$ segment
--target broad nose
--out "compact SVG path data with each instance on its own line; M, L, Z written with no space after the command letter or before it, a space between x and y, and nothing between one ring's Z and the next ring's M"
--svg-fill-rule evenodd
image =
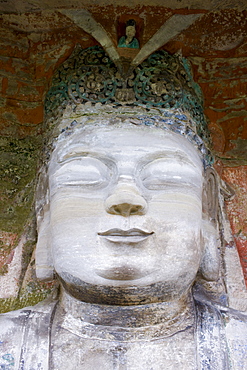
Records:
M120 215L126 217L133 215L142 215L146 213L147 208L147 204L145 200L139 193L137 188L133 185L123 184L119 184L116 188L113 194L108 197L105 202L105 207L107 212L111 214Z

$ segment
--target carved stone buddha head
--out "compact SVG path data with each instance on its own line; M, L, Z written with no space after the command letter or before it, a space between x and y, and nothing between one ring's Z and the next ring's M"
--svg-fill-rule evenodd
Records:
M163 93L156 96L155 84L161 82L161 69L150 78L150 88L154 95L155 107L148 111L146 107L118 107L118 111L111 105L103 105L98 100L95 105L81 103L78 97L77 107L68 104L57 123L51 125L58 133L48 165L41 172L41 178L46 180L46 185L41 185L42 200L37 202L39 240L36 254L38 278L50 278L53 268L66 291L79 300L94 303L129 305L169 301L187 295L198 274L209 280L213 280L217 277L219 262L217 251L217 241L216 202L212 202L216 184L215 174L210 165L210 156L200 136L196 127L199 113L192 117L181 109L166 106L173 103ZM171 74L169 82L166 69L162 83L167 92L174 83L173 102L181 96L178 77ZM80 94L91 101L92 96L85 90L90 73L81 78ZM79 91L72 80L68 92L74 99ZM163 99L165 106L162 111L156 108ZM98 91L99 99L103 100L103 91ZM54 104L50 94L49 104ZM94 66L92 72L96 73Z

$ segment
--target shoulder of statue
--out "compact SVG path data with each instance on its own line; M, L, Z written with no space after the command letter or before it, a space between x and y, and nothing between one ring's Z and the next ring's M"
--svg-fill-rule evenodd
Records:
M228 307L226 307L217 303L205 300L196 300L195 302L197 313L197 325L199 348L202 343L202 353L205 353L205 337L212 339L216 337L219 339L213 341L216 348L214 352L219 356L219 361L222 365L222 369L226 369L230 368L225 364L233 364L233 369L238 370L247 369L247 314ZM226 357L226 352L227 354L228 360Z
M17 341L21 340L24 331L31 321L36 320L38 316L40 319L45 318L49 320L49 318L52 314L56 305L57 301L52 299L47 299L33 306L27 307L21 309L0 314L0 345L5 336L8 338L8 342L13 341Z
M12 326L16 328L18 327L22 327L25 323L29 316L32 311L32 307L28 307L21 309L4 313L0 314L0 335L3 333L7 331L8 332Z
M0 368L9 368L7 366L25 363L26 367L31 369L32 356L38 355L40 364L44 364L48 363L47 350L42 352L42 348L49 348L49 336L52 317L57 301L52 299L48 299L33 306L23 308L19 310L9 312L0 315ZM47 367L40 367L45 369Z
M246 312L241 312L230 308L224 309L225 308L220 308L221 313L224 321L224 327L228 348L230 355L232 364L234 369L238 370L247 369L247 316Z

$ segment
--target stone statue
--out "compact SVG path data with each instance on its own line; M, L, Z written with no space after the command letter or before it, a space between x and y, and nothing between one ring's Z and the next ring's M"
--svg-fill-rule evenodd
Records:
M77 104L69 103L56 119L51 119L50 124L54 139L50 135L46 148L51 155L41 168L36 205L38 236L36 258L38 278L48 279L55 273L60 283L60 294L35 306L1 315L0 338L0 365L2 369L45 370L66 369L120 369L124 370L197 369L243 369L247 367L247 316L222 304L219 299L211 300L208 293L198 288L201 281L218 281L221 266L218 222L217 177L211 165L211 158L191 112L181 108L147 109L143 107L117 107L101 104Z
M136 22L132 19L131 19L126 22L126 36L122 36L119 40L118 45L118 47L131 48L138 49L139 47L139 43L137 39L135 38L136 30Z

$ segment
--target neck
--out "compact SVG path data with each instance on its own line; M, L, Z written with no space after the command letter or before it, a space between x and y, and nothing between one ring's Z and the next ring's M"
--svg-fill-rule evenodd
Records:
M166 323L170 326L176 323L179 326L185 319L193 322L194 312L193 300L190 293L178 299L167 302L155 303L144 305L122 306L106 305L86 303L78 300L71 296L62 288L62 295L58 309L62 311L64 316L69 315L86 323L96 325L124 327L136 328L145 326L149 326Z

